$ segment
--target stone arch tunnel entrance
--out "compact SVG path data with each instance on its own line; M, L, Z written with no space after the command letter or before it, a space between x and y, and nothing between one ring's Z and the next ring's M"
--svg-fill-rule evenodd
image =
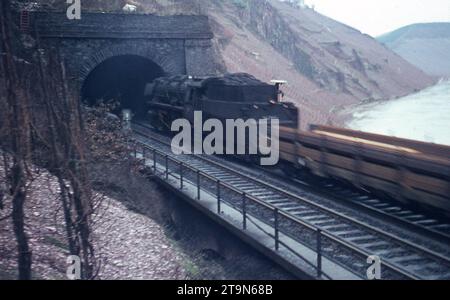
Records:
M83 83L81 93L82 99L88 106L94 106L102 102L107 103L114 103L118 104L113 113L119 114L122 109L131 109L137 117L145 116L144 96L144 91L145 85L155 79L164 75L164 71L160 66L149 59L136 55L121 55L109 58L102 62L91 71Z

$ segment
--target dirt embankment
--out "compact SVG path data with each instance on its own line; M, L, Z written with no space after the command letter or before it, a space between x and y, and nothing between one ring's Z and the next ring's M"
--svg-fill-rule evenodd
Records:
M252 73L257 77L267 81L274 78L287 80L289 84L285 88L287 99L299 105L301 113L301 123L303 128L310 123L333 123L342 124L341 119L337 117L339 111L349 106L379 99L388 99L406 95L433 84L433 79L379 43L375 39L347 26L321 15L310 9L297 9L275 0L266 1L250 0L242 2L241 6L233 4L233 1L211 1L208 7L208 11L224 62L228 70L233 72L240 71Z
M173 244L166 236L162 226L153 220L137 212L131 211L116 199L98 194L99 205L94 216L93 243L96 250L96 254L101 266L99 274L99 279L185 279L187 275L185 265L186 258ZM25 209L26 215L26 229L30 244L33 259L32 272L34 279L66 279L66 259L69 255L62 208L59 199L59 185L55 178L46 171L36 168L32 170L34 179L28 190L28 196ZM11 203L8 196L4 200L5 208L0 211L0 242L0 279L14 279L17 272L16 247L11 218L6 218L11 212ZM3 170L0 170L0 181L4 181Z
M169 192L159 187L151 181L143 176L128 176L128 172L121 167L117 170L110 170L116 176L110 176L102 172L103 167L98 167L98 172L93 173L102 183L104 191L125 205L129 210L137 212L154 220L163 227L166 235L172 242L178 251L184 255L184 261L183 265L188 279L222 279L237 280L292 279L293 277L282 269L196 210L186 203Z
M99 205L94 216L93 241L100 264L99 279L254 279L293 279L290 275L252 249L181 200L163 190L143 176L129 173L128 166L107 167L108 172L102 172L104 166L95 166L102 177L94 171L98 193ZM68 249L61 203L58 198L59 186L54 177L45 170L36 168L32 170L34 179L28 190L29 192L26 204L26 229L30 244L33 259L32 272L34 279L66 279ZM8 216L12 210L8 195L3 202L6 206L0 212L0 279L15 279L17 275L16 244L11 220ZM3 169L0 169L0 181L4 180Z
M139 12L164 15L169 14L207 14L210 18L213 31L215 35L214 44L227 72L248 72L263 80L280 79L287 80L289 84L285 87L286 99L299 105L301 113L301 125L304 129L307 124L314 123L342 125L344 118L339 113L347 107L376 100L396 98L415 92L433 84L435 80L371 37L357 30L322 15L309 8L296 8L276 0L154 0L150 1L133 1L140 3Z

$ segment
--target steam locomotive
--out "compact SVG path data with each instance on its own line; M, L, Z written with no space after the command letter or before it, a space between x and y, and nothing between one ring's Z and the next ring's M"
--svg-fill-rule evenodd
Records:
M180 75L168 77L161 77L146 85L145 92L145 100L150 120L155 127L161 130L170 130L173 119L184 118L193 123L194 111L202 111L204 117L218 119L222 121L229 119L252 119L256 120L278 118L280 126L298 128L298 109L293 103L281 101L283 95L280 89L281 81L274 81L274 84L267 84L246 73L237 73L214 77L197 78L185 75Z
M281 101L282 95L280 88L281 82L276 82L272 85L260 81L248 74L238 73L218 77L196 78L185 76L176 76L159 78L147 85L145 91L146 103L153 125L160 129L170 130L173 119L185 118L194 123L194 111L200 111L209 118L222 120L231 119L263 119L277 118L280 122L280 159L278 167L289 175L306 173L333 179L352 184L357 188L387 195L403 203L417 205L450 217L449 191L450 185L448 154L450 150L448 146L425 143L339 128L323 126L311 126L309 131L298 131L298 109L291 103ZM241 159L253 161L253 157L244 155Z

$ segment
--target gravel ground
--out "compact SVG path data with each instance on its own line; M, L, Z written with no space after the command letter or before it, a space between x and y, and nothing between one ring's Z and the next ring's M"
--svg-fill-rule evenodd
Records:
M186 279L184 255L174 248L165 235L162 227L150 218L129 210L121 203L112 198L101 195L102 200L94 219L94 230L93 237L97 253L101 261L100 279ZM66 258L68 254L68 248L65 235L63 215L58 197L58 186L56 180L47 171L37 170L32 171L37 177L29 187L29 194L26 204L26 228L32 253L33 261L32 270L34 279L65 279L66 267ZM0 279L13 279L17 276L16 249L16 243L12 228L11 218L1 220L11 212L11 200L6 196L4 210L0 210L0 256ZM2 168L0 170L0 182L4 181Z

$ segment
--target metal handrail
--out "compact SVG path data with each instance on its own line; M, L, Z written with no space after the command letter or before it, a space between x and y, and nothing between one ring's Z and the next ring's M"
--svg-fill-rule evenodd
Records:
M273 205L265 202L250 195L246 195L246 198L274 212L293 222L310 230L315 232L319 235L324 236L334 242L361 256L368 257L372 255L349 242L335 236L329 231L310 224L296 218L290 214L280 210ZM179 164L183 164L183 167L188 169L210 180L215 182L219 181L221 186L236 193L237 194L243 196L245 193L229 184L220 181L216 178L192 166L185 164L180 160L169 156L165 153L149 145L139 141L135 142L143 148L151 149L154 155L156 153L163 157L167 157L167 161L171 161ZM280 192L286 196L304 201L311 204L319 209L324 210L328 212L328 210L317 204L282 190L265 183L261 183L271 188L273 188L278 192ZM421 279L407 272L406 272L387 262L383 261L380 263L388 269L411 279ZM370 228L366 225L355 220L357 224L368 228L377 232L378 229ZM354 271L349 269L348 267L338 262L334 262L345 268L357 275ZM343 215L342 218L353 222L353 219ZM391 237L395 240L404 242L402 240L395 237ZM341 216L341 214L335 212L331 212L337 216ZM290 251L300 257L302 256L294 251ZM321 253L321 249L318 249L317 254ZM252 178L250 179L259 182L257 179ZM422 248L415 245L411 245L413 247ZM287 246L283 242L283 246L287 248ZM230 169L231 172L236 173L235 171ZM154 160L154 165L156 165L156 160ZM385 234L384 232L380 232L380 234ZM201 158L208 161L210 160L203 158ZM428 253L425 248L424 252ZM274 242L278 242L276 238ZM318 269L318 266L313 267ZM156 140L155 138L151 137L152 139Z
M150 149L153 153L155 159L155 154L158 154L165 159L165 170L166 168L165 177L167 181L169 171L168 162L171 161L177 163L181 166L190 170L198 175L205 177L212 181L216 181L219 185L217 186L223 187L232 191L243 197L243 199L250 200L271 210L275 213L275 216L282 215L303 226L315 231L320 235L321 230L317 229L306 223L300 220L295 219L281 211L277 208L239 190L230 185L219 180L208 174L203 172L196 168L185 164L179 160L169 156L163 152L141 142L136 142L142 147L143 159L144 163L147 158L143 155L147 152L143 149ZM275 225L275 236L267 232L254 222L250 217L243 214L244 220L249 220L265 234L274 239L275 243L281 245L296 256L315 269L316 269L318 278L324 277L328 279L332 279L330 275L326 274L320 267L320 264L317 266L305 258L300 254L278 238L278 226ZM319 247L316 251L319 257L321 257L321 250ZM248 213L251 216L265 223L267 223L252 214ZM227 202L221 198L217 198L218 202L222 201ZM183 183L182 178L180 173L179 181ZM136 159L137 157L137 148L134 152ZM276 246L276 251L278 251L280 247ZM239 211L239 209L235 207L235 209ZM244 230L246 230L246 226L244 226ZM180 168L181 171L184 168Z
M353 223L364 228L391 239L394 241L400 242L408 246L413 249L418 250L430 256L444 261L450 266L450 259L440 254L433 251L412 243L411 242L393 235L393 234L369 226L360 221L330 209L300 196L291 193L255 178L248 177L249 180L251 180L286 196L306 203L322 211ZM200 156L196 155L197 158L202 160L213 164L230 172L239 176L243 175L234 170L222 164L215 162L210 159ZM145 136L159 143L165 143L151 136ZM386 264L386 266L390 266L395 269L396 267L390 264L383 261L382 264ZM344 241L348 244L356 247L358 246L350 242ZM143 145L147 145L140 142ZM411 274L413 278L415 276Z

